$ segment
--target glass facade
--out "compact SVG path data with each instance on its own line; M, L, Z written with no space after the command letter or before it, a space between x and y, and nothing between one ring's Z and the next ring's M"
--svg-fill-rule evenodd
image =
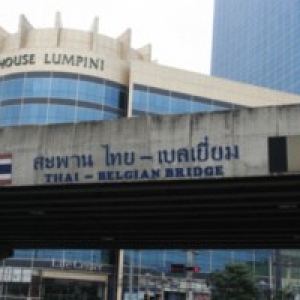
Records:
M249 265L254 275L260 278L268 278L269 274L269 260L272 256L272 250L255 249L239 250L230 249L232 250L185 250L164 250L138 251L134 250L125 252L125 265L129 266L131 264L137 268L145 268L156 273L163 272L169 273L171 269L171 264L181 264L188 265L192 262L194 266L199 266L201 273L209 273L218 270L223 270L227 264L239 262L240 263L244 263Z
M68 73L46 72L34 72L30 73L21 73L0 77L0 126L6 126L32 124L74 123L84 121L114 119L126 116L127 92L126 87L113 82L93 77Z
M148 114L156 115L161 114L178 114L202 112L209 112L221 110L234 109L239 107L232 104L230 104L211 99L207 99L196 96L176 92L168 90L164 90L148 86L141 85L135 84L133 88L132 113L132 116L136 116Z
M54 249L48 250L39 250L33 249L31 250L15 250L14 257L25 260L47 260L51 259L52 260L62 261L77 262L75 261L97 264L101 264L103 259L102 251L96 250L52 250Z
M280 0L225 0L215 0L214 18L212 59L211 70L212 75L288 92L300 94L300 2L297 0L284 1Z

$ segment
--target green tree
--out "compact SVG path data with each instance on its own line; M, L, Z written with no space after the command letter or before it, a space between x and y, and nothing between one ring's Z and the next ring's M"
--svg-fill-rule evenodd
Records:
M274 296L274 299L277 300L290 300L294 299L294 296L291 290L287 289L286 290L282 289L278 290L277 290Z
M223 271L214 272L211 274L212 294L212 300L252 300L256 298L258 294L257 288L255 287L255 283L250 271L247 265L238 263L240 264L231 264L227 265Z

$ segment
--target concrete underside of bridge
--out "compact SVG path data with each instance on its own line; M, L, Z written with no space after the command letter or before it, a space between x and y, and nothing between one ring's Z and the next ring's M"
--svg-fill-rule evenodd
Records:
M0 189L0 245L5 248L61 248L150 249L190 249L209 248L213 249L238 248L300 248L300 175L289 175L287 176L276 176L197 180L159 181L87 184L27 186L4 187Z

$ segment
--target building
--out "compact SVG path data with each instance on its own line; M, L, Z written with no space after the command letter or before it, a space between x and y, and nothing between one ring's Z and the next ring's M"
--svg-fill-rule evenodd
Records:
M298 98L291 95L271 93L271 91L254 88L248 85L239 85L234 82L206 76L172 68L163 67L151 61L151 49L149 45L137 50L131 48L131 31L128 30L115 39L98 34L98 19L94 20L91 31L84 31L61 28L60 14L57 15L54 28L40 29L34 29L24 16L20 16L19 33L9 34L2 29L0 37L1 46L0 71L0 93L1 97L0 118L0 126L6 126L32 124L48 124L113 119L149 114L161 114L184 113L223 110L241 107L252 107L297 102Z
M225 1L221 0L215 0L213 34L213 43L211 69L211 75L255 85L288 92L296 94L300 94L300 86L299 82L300 74L300 59L299 55L300 45L299 31L300 27L300 2L295 0L288 1L274 0L266 0L262 1L256 0L229 0ZM284 278L288 277L291 271L297 274L299 267L299 251L281 250L282 259L278 256L276 260L289 261L289 267L284 263L281 274Z
M300 103L299 96L267 89L223 79L163 66L151 61L151 46L147 45L139 49L132 49L131 44L131 31L127 30L116 39L98 34L98 18L94 20L90 31L67 29L62 27L60 14L56 15L55 28L35 29L24 16L20 17L18 33L10 34L1 28L0 35L0 125L2 131L27 129L29 125L44 130L49 124L49 130L57 128L62 132L68 127L55 127L54 124L71 124L73 129L83 122L96 122L98 128L102 124L106 131L101 133L106 154L107 164L119 165L120 155L111 152L110 143L112 138L125 123L136 122L135 117L144 116L198 113L206 114L207 124L212 124L209 120L214 118L214 112L229 112L245 108L252 109L266 106L275 108L279 105L295 105ZM44 278L77 280L86 282L90 275L83 273L87 271L103 275L100 265L110 263L110 257L105 251L93 250L88 251L78 250L17 250L13 259L5 261L5 267L16 267L16 262L25 265L26 273L31 268L38 271L49 268L49 262L58 261L56 265L63 273L46 271ZM269 251L258 250L232 251L211 250L193 253L193 262L200 265L203 273L222 268L227 262L242 261L251 264L254 273L260 276L268 276L266 269L270 255ZM79 182L79 174L48 173L38 176L41 161L36 158L27 174L16 173L17 168L10 173L11 167L4 168L0 178L1 184L21 185L26 184L53 184ZM155 272L169 267L171 263L190 263L190 252L179 251L137 252L125 251L125 265L136 264ZM91 156L69 157L60 157L58 169L63 168L72 163L81 163L86 167L91 167ZM108 269L94 290L100 300L109 294L108 279L112 271ZM129 134L127 140L123 140L123 146L130 145L131 140L148 132L149 127L135 127L135 135ZM120 179L120 173L102 172L97 175L103 181ZM52 156L47 161L43 161L43 169L53 169L56 162ZM60 142L72 142L74 136L67 134ZM22 133L23 146L33 137ZM156 139L165 139L164 130L156 132ZM138 173L130 172L122 179L139 177ZM133 163L132 156L128 155L124 158L125 165ZM212 175L222 176L223 168L217 168ZM152 179L160 179L160 172L152 172ZM10 155L3 157L8 166L12 159ZM8 146L2 146L1 152L11 152ZM173 118L166 126L177 127ZM63 285L58 294L64 294L67 286ZM257 170L248 170L248 175L256 174ZM16 272L18 278L27 278L21 276L22 270ZM99 122L104 120L115 120L114 123ZM129 121L122 123L125 118L135 118ZM37 276L31 272L31 280ZM153 148L152 144L148 144L149 149ZM145 155L145 166L148 163ZM160 123L153 123L157 127ZM260 268L263 272L257 273ZM145 132L140 131L146 128Z
M298 54L300 47L299 31L300 27L300 3L296 0L287 1L275 0L266 0L262 1L256 0L247 0L245 1L233 0L224 1L220 0L215 0L213 34L213 44L211 70L211 75L239 81L278 90L299 94L300 90L299 80L300 74L300 59Z

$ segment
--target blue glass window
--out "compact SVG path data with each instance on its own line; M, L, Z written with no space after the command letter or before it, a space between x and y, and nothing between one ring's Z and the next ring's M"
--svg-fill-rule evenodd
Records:
M118 108L120 105L120 89L114 86L107 84L106 83L105 90L105 100L104 104L108 106L114 107Z
M135 90L133 92L133 109L138 110L144 111L148 111L148 95L147 91Z
M214 102L213 100L203 99L199 97L172 91L168 91L155 88L138 85L134 85L132 105L132 110L133 116L145 114L178 114L189 113L204 112L221 110L228 109L230 107L227 103L223 103L219 101Z
M49 250L45 249L41 250L32 249L28 250L14 250L14 258L33 260L47 260L68 261L76 261L92 263L101 263L102 255L102 251L100 250L56 250L53 249Z
M51 83L51 79L49 78L25 78L24 94L23 92L24 97L28 97L32 98L37 97L49 97L50 95L49 90L50 92Z
M34 256L34 251L36 250L14 250L14 256L15 258L26 259L32 259Z
M183 113L190 113L191 111L191 107L192 103L190 99L191 98L180 98L182 99L175 97L172 98L171 107L171 112L174 113L178 113L176 114Z
M23 87L24 82L23 78L19 78L21 79L16 79L4 80L2 83L2 87L1 89L2 93L1 98L2 100L11 99L15 99L20 98L22 97Z
M78 122L82 121L97 120L103 120L103 112L102 110L98 110L90 109L86 108L78 107L76 113L76 121Z
M23 105L21 110L20 123L23 124L46 124L48 104L31 104L29 105Z
M213 111L213 107L211 103L210 104L206 103L199 102L193 101L192 104L192 111L194 112L198 112Z
M258 265L267 264L268 261L272 254L272 250L251 250L202 250L194 251L193 258L195 265L199 266L202 272L210 272L216 270L223 270L227 264L236 262L247 263L248 265ZM146 250L136 251L130 250L125 252L125 264L129 265L132 255L133 257L133 263L135 267L141 266L144 267L146 266L152 268L156 271L161 271L169 272L171 264L175 263L184 264L188 264L189 258L187 251L181 250ZM252 271L256 268L253 266Z
M59 98L76 99L77 97L77 83L74 79L58 78L52 78L51 83L51 98Z
M0 110L0 119L2 124L6 126L15 125L19 125L20 123L21 107L18 105L11 105L9 106L2 106Z
M42 124L53 123L63 123L109 119L114 119L125 116L127 100L127 91L125 87L113 82L89 76L81 76L69 73L33 72L28 73L19 73L0 78L0 102L3 102L0 112L0 125Z
M104 111L103 114L103 120L112 120L117 118L118 116L118 114L110 112L108 112Z
M75 106L56 105L52 104L50 104L48 110L48 123L74 123L75 121Z
M148 96L148 111L152 113L161 114L166 114L170 112L170 97L169 95L159 94L152 92L150 92Z
M100 84L93 82L81 81L78 86L78 99L95 103L103 103L104 93L104 86L101 84Z

